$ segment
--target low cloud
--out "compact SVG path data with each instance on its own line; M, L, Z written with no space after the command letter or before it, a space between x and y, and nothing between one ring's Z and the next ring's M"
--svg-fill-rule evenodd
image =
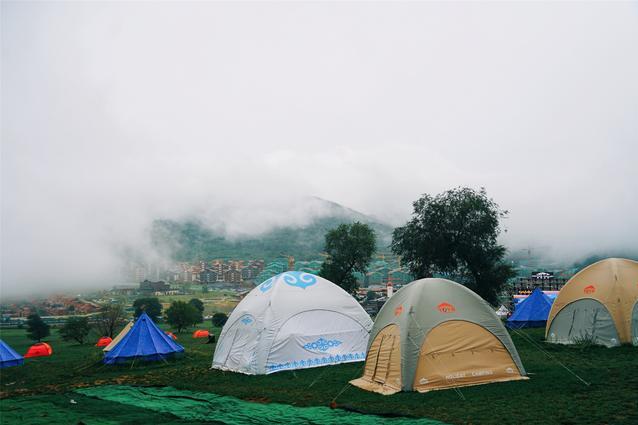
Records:
M411 214L411 203L423 193L435 194L455 186L483 187L509 214L503 241L514 251L537 246L551 258L572 261L594 252L637 251L638 172L633 160L638 156L638 57L638 11L633 4L349 4L105 3L2 3L2 294L111 285L118 274L123 248L156 258L147 233L155 218L181 219L195 217L232 238L258 234L278 225L301 225L324 213L308 197L325 198L399 226Z

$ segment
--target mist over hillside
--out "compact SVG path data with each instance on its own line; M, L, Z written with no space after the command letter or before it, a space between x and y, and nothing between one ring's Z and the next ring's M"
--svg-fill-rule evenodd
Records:
M211 218L192 217L181 220L169 219L157 219L152 224L150 234L152 245L164 256L176 261L185 261L208 260L214 258L257 259L271 260L280 255L291 255L301 260L315 258L324 250L325 233L343 223L350 223L357 221L368 224L373 228L377 237L377 251L388 251L391 240L392 227L374 218L336 203L313 197L305 198L298 202L304 204L303 212L299 209L293 210L291 215L284 214L270 227L251 234L233 232L235 226L240 224L226 217L224 221L211 222Z
M264 205L256 205L251 208L219 208L198 215L192 214L183 218L161 219L153 220L149 233L150 245L162 259L174 261L204 261L217 258L240 259L262 259L269 261L280 255L291 255L300 260L314 259L324 250L325 233L341 224L357 221L368 224L374 229L377 239L377 252L389 252L393 227L379 219L334 202L315 197L303 197L287 201L284 206L280 203L270 208ZM522 248L518 245L511 245L505 237L502 242L508 250L507 259L515 264L533 268L558 269L581 268L598 260L609 257L638 258L638 249L599 249L576 256L568 257L554 255L551 246L529 244Z
M0 291L3 298L16 294L112 287L126 263L161 264L174 258L194 260L201 256L274 256L282 252L300 257L322 251L324 230L364 214L374 223L400 226L409 219L414 200L456 187L484 188L508 214L501 240L513 258L544 267L579 262L592 255L636 256L638 249L638 167L634 164L638 153L638 70L636 8L631 2L526 4L431 2L330 3L314 2L271 5L231 2L1 2L1 173ZM355 212L322 200L299 199L311 194L354 208Z

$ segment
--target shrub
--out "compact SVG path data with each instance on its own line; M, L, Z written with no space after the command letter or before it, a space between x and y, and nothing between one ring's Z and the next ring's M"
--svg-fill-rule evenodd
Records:
M218 312L219 313L215 313L212 317L212 322L213 326L218 327L223 327L227 321L228 320L228 316L224 313Z

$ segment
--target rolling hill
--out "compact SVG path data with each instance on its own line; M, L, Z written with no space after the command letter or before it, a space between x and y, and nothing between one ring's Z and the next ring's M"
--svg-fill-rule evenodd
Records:
M325 233L340 224L358 221L369 224L375 231L377 238L377 251L388 251L391 239L392 227L364 214L336 203L317 198L309 198L311 211L304 220L295 220L290 224L279 224L255 235L230 236L219 230L220 226L208 226L203 219L195 217L180 220L160 219L154 221L151 228L151 239L155 248L177 261L209 260L213 258L252 259L260 258L269 261L280 255L292 255L300 260L316 258L323 250ZM254 215L259 219L259 212Z

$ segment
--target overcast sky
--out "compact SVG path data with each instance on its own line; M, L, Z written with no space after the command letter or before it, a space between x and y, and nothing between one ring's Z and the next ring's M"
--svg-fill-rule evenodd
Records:
M547 247L552 254L570 259L599 250L638 249L638 3L311 3L180 3L1 2L2 163L2 291L4 295L32 288L110 282L117 259L112 252L123 243L144 248L144 232L152 218L241 211L233 228L240 233L256 232L290 219L288 208L308 196L319 196L399 225L409 217L412 202L422 193L436 193L459 185L481 187L510 213L504 242L513 250L531 245Z

